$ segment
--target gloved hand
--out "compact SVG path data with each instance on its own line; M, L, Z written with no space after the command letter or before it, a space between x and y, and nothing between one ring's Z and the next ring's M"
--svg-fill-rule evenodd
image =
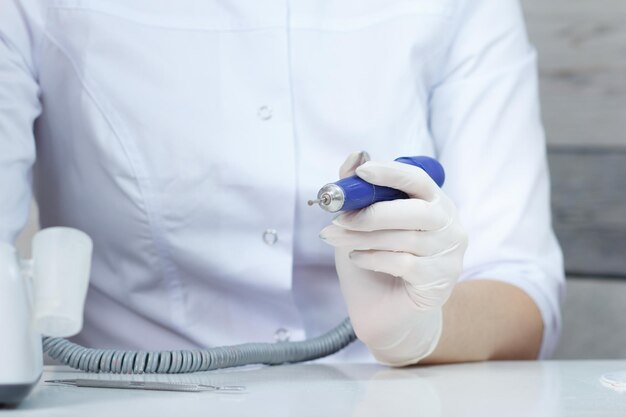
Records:
M467 246L467 236L459 221L455 205L421 168L396 162L367 162L370 157L364 152L350 154L340 169L341 179L355 174L372 184L396 188L408 194L410 199L380 202L360 210L340 214L331 225L322 230L320 237L335 248L336 267L341 287L356 334L367 346L379 362L394 366L402 366L415 363L432 353L438 343L442 328L442 307L449 297L462 270L463 256Z

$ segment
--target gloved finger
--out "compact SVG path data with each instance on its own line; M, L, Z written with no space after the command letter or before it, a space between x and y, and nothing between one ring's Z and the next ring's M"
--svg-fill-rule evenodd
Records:
M451 217L444 208L442 204L433 203L418 199L402 199L400 200L378 202L360 210L342 213L333 220L333 224L346 229L356 231L397 230L436 230L444 228L451 221Z
M382 251L352 251L349 256L352 262L356 267L371 271L387 274L391 280L393 275L402 281L405 292L417 308L424 310L428 310L441 307L448 299L458 278L462 265L456 265L452 259L447 262L443 262L437 257L420 258L407 253L398 253ZM442 267L451 271L441 271ZM447 279L441 277L452 277Z
M354 250L378 250L394 252L403 252L412 254L418 256L431 256L444 251L450 247L455 245L455 239L459 234L438 231L392 230L384 230L368 232L362 232L347 230L334 225L329 225L321 231L320 236L325 242L335 247L345 247Z
M430 257L419 257L409 253L372 250L354 251L350 252L349 257L354 265L362 269L385 273L396 277L400 277L415 287L437 285L441 281L439 277L446 276L458 278L462 268L462 262L457 262L452 258L442 262L441 254ZM453 252L459 248L462 244L458 244L445 251L445 253Z
M369 155L366 151L361 151L359 152L354 152L349 155L348 156L341 166L339 172L340 179L355 175L355 170L360 166L371 159Z
M439 187L425 171L418 167L393 161L386 162L372 161L363 164L356 169L356 174L364 180L372 184L376 185L389 187L403 191L411 197L431 201L435 200L440 193Z

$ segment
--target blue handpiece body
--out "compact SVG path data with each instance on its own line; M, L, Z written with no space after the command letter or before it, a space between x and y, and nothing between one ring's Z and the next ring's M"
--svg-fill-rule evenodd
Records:
M407 194L394 188L373 185L367 182L355 175L338 181L335 184L343 190L345 198L341 211L347 211L361 209L377 202L408 198ZM424 156L417 156L413 157L399 157L395 161L415 166L424 170L436 182L439 187L443 186L445 179L445 172L441 164L436 160L430 157Z

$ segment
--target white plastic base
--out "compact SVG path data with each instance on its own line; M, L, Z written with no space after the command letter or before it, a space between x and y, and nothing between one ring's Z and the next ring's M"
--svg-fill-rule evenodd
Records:
M0 384L0 407L7 406L14 406L18 404L29 395L29 394L38 382L41 376L39 376L33 381L29 383L15 384Z
M0 243L0 338L2 342L0 346L0 403L13 404L22 400L38 381L43 369L42 341L41 336L34 328L32 313L32 304L30 294L29 282L21 276L17 256L14 249L9 245Z

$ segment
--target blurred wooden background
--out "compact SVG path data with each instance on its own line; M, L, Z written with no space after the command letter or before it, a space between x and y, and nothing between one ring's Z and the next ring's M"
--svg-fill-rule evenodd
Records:
M550 145L575 145L605 147L626 147L626 45L626 0L522 0L530 37L539 50L543 112Z
M556 358L626 358L626 0L522 0L530 37L539 52L543 115L548 139L553 186L554 224L564 249L568 274L568 291L564 307L564 331ZM18 242L23 254L29 254L29 237L36 228L36 209L32 210L30 224Z

